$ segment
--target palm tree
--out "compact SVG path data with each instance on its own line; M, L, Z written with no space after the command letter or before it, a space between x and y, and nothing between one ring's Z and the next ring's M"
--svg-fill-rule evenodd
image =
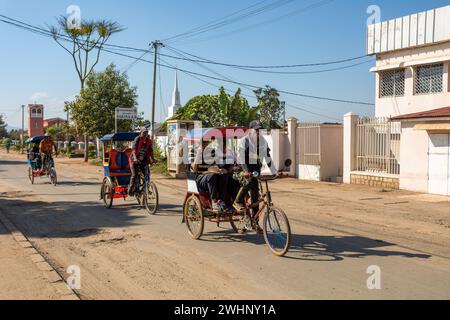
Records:
M86 80L92 73L95 67L100 62L100 56L104 46L113 34L123 31L123 28L117 23L109 20L87 21L82 21L78 27L73 27L65 16L57 19L57 25L49 27L54 39L72 58L80 83L80 94L84 89ZM88 146L88 136L84 134L85 147ZM85 154L85 161L88 162L88 148L86 147ZM78 126L75 122L77 128Z

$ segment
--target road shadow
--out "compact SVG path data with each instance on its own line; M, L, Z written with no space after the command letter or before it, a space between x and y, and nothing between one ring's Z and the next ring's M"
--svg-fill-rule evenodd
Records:
M102 182L94 181L60 181L59 180L58 185L63 186L75 187L82 186L98 186L100 191L101 183Z
M158 216L178 216L182 217L182 215L183 205L169 204L160 204L159 207L159 209L157 213Z
M0 160L0 165L7 166L22 165L26 165L27 163L27 161L25 160L21 161L13 160Z
M141 219L146 219L148 215L136 213L136 206L123 207L121 206L110 209L105 208L100 201L96 202L93 201L87 202L56 201L51 203L40 201L25 201L20 199L4 197L0 195L0 204L1 212L28 237L33 238L78 238L91 236L104 233L106 229L112 228L122 230L128 227L142 225ZM152 223L146 220L145 224Z
M385 247L393 247L397 244L372 239L360 236L334 236L304 235L292 234L292 241L290 250L285 258L290 259L324 262L334 262L341 261L345 259L352 259L368 257L391 257L396 256L406 258L415 258L426 259L431 258L431 255L419 253L414 253L394 250L389 250ZM203 241L216 242L246 242L258 245L266 245L263 235L252 233L241 235L235 233L231 230L218 231L206 233L202 238Z

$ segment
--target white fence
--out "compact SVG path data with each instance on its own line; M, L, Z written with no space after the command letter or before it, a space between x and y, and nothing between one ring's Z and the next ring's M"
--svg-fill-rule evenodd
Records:
M297 129L298 131L297 142L299 146L299 157L298 162L302 165L310 165L317 166L321 164L321 127L319 123L300 123Z
M401 126L400 122L393 122L388 118L359 118L357 125L357 171L385 174L400 175L400 160L399 162L400 150Z

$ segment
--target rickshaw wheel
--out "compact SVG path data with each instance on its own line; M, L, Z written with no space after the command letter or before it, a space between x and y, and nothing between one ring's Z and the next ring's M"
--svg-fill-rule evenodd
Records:
M113 203L114 188L112 183L109 178L105 178L102 185L102 198L104 202L106 208L110 209L112 207Z
M202 210L202 206L199 199L194 195L190 196L185 203L183 213L185 217L185 221L188 228L189 233L194 240L198 240L202 236L204 228L204 218Z
M153 182L150 182L147 186L144 191L143 198L143 203L146 209L150 215L155 215L158 209L159 203L159 197L158 190L156 186Z
M34 184L34 175L33 170L32 168L28 168L28 176L31 183L32 184Z

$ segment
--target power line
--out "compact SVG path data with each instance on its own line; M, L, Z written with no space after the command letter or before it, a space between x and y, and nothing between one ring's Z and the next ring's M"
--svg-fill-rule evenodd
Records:
M150 52L144 52L139 58L132 62L125 68L123 72L126 73L139 63L142 58Z
M170 40L175 39L180 37L191 33L202 29L209 26L218 21L232 16L249 9L263 3L267 1L268 0L264 0L262 1L261 1L248 7L242 9L232 13L226 16L221 18L222 19L217 19L198 27L186 32L181 33L177 35L167 38L163 40L162 41L166 42Z
M166 119L168 117L168 113L166 108L166 104L164 102L162 91L161 71L160 61L160 58L158 55L158 66L159 84L160 102L162 106L163 112L163 113Z
M265 26L276 22L283 19L305 12L327 4L332 2L335 0L325 0L315 3L311 4L303 8L295 10L287 14L282 15L278 17L274 18L255 24L231 31L220 34L198 39L194 39L194 41L190 41L190 43L196 43L214 39L218 39L227 36L245 31L256 28L256 27ZM186 42L185 40L180 43Z
M211 73L223 78L230 81L234 81L228 77L213 70L212 69L201 64L196 62L193 62L197 65L201 68L202 68L210 72ZM250 91L254 91L252 89L246 86L243 87ZM181 54L177 53L176 52L174 53L179 55ZM185 57L182 53L181 55L184 56ZM171 50L170 48L167 49Z
M313 112L301 107L290 104L286 104L288 107L301 111L314 115L329 119L336 121L341 121L342 119L335 118L324 114ZM222 87L224 88L224 90L231 94L235 93L231 90L204 80L198 77L191 74L185 73L189 76L199 81L219 89ZM241 93L241 96L249 98L255 98L255 96L252 96L247 94ZM162 59L160 60L172 67L174 66Z
M278 90L278 92L286 94L291 95L307 98L336 102L354 104L366 105L370 106L374 106L374 104L365 102L348 100L317 96L281 90ZM257 86L237 81L226 79L219 78L206 75L186 70L171 67L167 65L160 65L166 68L173 69L177 69L180 71L194 75L215 80L232 83L237 85L250 87L251 88L258 89L262 86ZM121 53L107 49L103 47L99 47L99 50L111 53L117 55L129 58L136 60L143 61L147 63L153 64L153 62L146 60L142 58L132 56L127 54ZM25 29L31 29L19 25L15 25ZM47 34L40 33L46 36L54 36ZM4 20L0 20L7 23L11 23ZM31 31L37 31L35 30L28 30Z
M238 69L254 72L272 74L290 74L294 75L307 74L316 74L343 70L373 62L371 58L368 60L349 65L333 68L319 70L301 71L274 71L260 70L267 67L255 67L258 69L252 69L247 67L236 65L232 65L214 62L213 61L197 60L190 59L186 57L185 53L180 50L177 50L167 45L167 49L168 49L176 54L183 56L185 58L177 57L173 57L176 59L180 59L196 63L206 63L218 65L226 65L230 67L234 67ZM359 57L343 60L336 62L332 62L321 64L324 65L328 65L335 64L347 61L352 61L363 58L368 56L361 56ZM278 66L278 68L282 68L285 66ZM319 63L314 65L320 65Z
M162 56L174 59L180 60L225 66L246 69L266 69L289 68L302 67L323 66L355 61L367 57L367 55L364 55L340 60L325 62L302 64L280 65L268 65L264 66L260 65L242 65L219 62L204 58L198 56L167 45L166 46L178 52L178 54L182 53L185 57L178 57L161 53L158 53ZM11 20L11 21L0 19L3 22L44 36L53 37L55 36L63 40L72 42L71 38L62 34L54 34L48 30L44 29L4 15L0 14L1 17ZM102 46L120 50L141 52L145 54L149 53L153 53L153 51L149 49L135 48L133 47L106 43ZM196 58L198 60L187 58L185 55ZM318 72L325 72L326 70Z
M295 0L281 0L264 6L242 14L237 16L233 18L233 17L240 13L252 8L261 5L268 0L264 0L253 5L249 7L245 8L221 18L212 21L202 26L195 28L191 30L169 38L162 40L165 42L171 42L178 41L180 38L185 39L207 32L211 31L248 18L252 16L258 15L264 12L270 11L294 1Z
M226 79L219 79L217 78L204 75L198 74L195 75L197 75L205 77L208 77L212 79L224 81L240 85L244 87L248 90L252 91L253 90L250 88L257 89L262 88L260 87L248 84L238 82L224 76L208 68L209 71ZM356 104L361 104L365 105L368 103L360 103L353 101L344 100L329 98L314 96L307 95L278 90L278 92L292 95L296 95L309 98L313 98L318 99L330 101L341 102ZM195 73L190 72L191 74L195 74ZM168 49L172 49L169 46ZM205 68L204 66L200 65L200 66ZM368 105L372 105L374 104L370 104ZM366 62L363 63L367 63L367 60Z
M179 53L182 53L188 56L193 57L200 60L182 59L188 61L206 63L224 66L241 68L256 69L276 69L289 68L304 67L323 66L344 63L362 59L367 57L367 55L363 55L355 57L344 59L325 62L314 63L304 64L276 65L243 65L226 63L214 61L209 59L200 57L191 53L186 52L182 50L167 45L166 47L171 49Z

